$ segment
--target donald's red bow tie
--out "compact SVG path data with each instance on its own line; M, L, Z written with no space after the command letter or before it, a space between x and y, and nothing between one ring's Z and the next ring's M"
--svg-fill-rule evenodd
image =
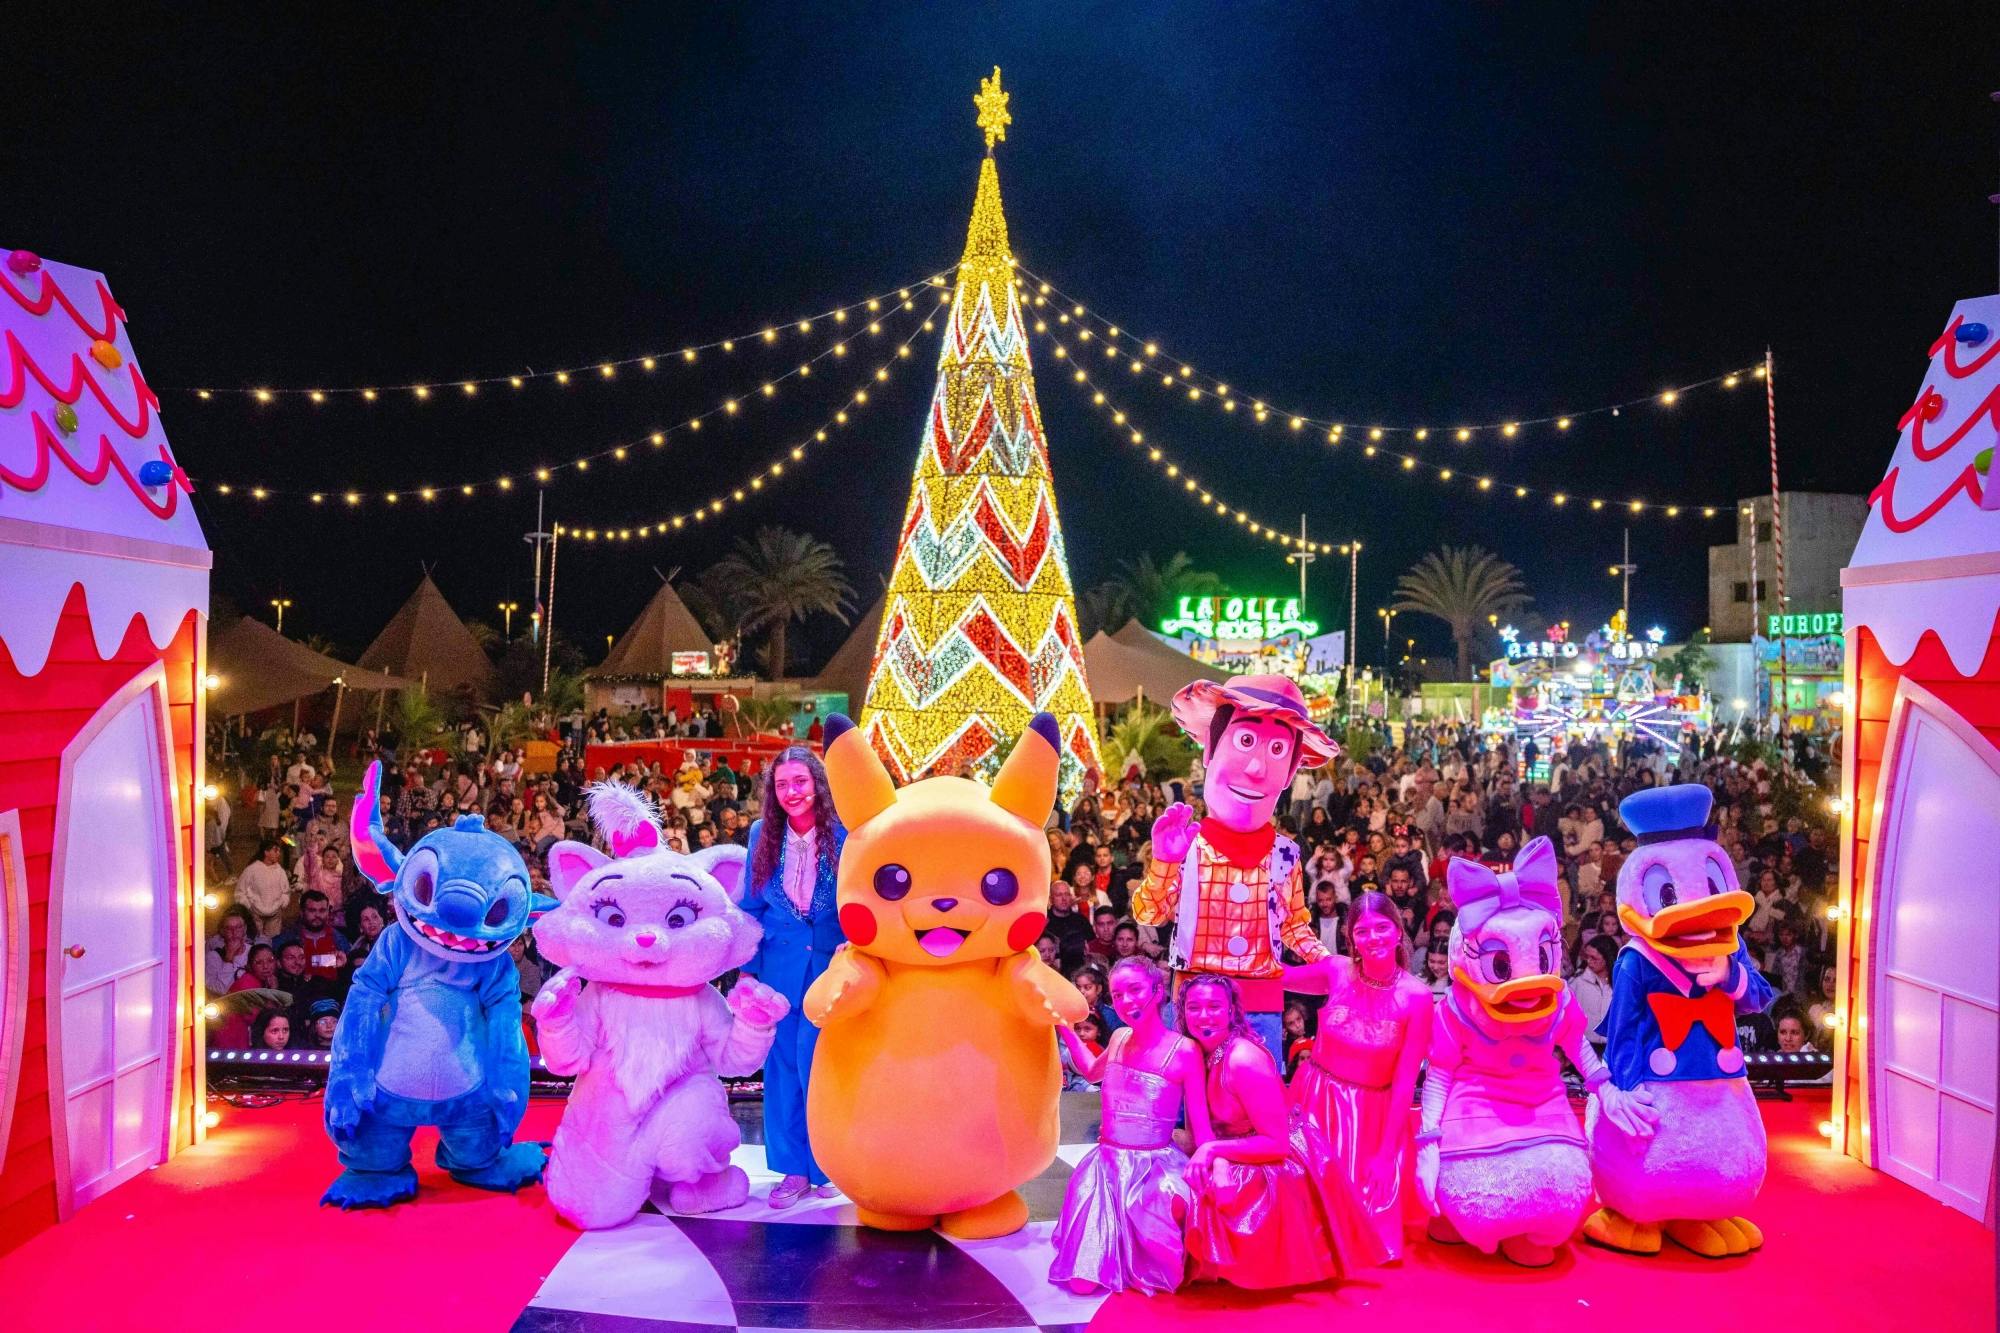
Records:
M1653 993L1647 998L1667 1049L1677 1051L1695 1026L1704 1027L1720 1049L1735 1047L1734 1003L1727 994L1719 990L1711 990L1696 999L1672 993Z

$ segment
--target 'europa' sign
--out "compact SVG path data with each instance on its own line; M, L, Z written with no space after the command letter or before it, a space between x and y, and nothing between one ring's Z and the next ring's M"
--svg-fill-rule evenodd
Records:
M1811 637L1831 634L1835 635L1843 633L1843 612L1829 612L1772 614L1767 617L1767 638Z
M1199 638L1223 641L1269 640L1295 633L1309 638L1319 633L1319 622L1302 617L1300 598L1293 597L1181 596L1178 602L1178 614L1161 622L1161 632L1172 636L1190 632Z

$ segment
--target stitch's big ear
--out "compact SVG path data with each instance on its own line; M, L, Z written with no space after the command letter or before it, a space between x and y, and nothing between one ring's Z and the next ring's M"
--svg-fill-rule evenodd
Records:
M586 844L565 840L556 843L550 848L547 859L550 886L557 900L564 900L576 884L596 869L608 863L611 858Z
M842 823L849 831L856 830L895 802L895 789L891 778L862 731L843 715L836 713L829 716L825 729L824 763L832 796Z
M685 858L719 882L732 901L741 904L744 895L748 857L747 849L732 843L722 843L699 851Z

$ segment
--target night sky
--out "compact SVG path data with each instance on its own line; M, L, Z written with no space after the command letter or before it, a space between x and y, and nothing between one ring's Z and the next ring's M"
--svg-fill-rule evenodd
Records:
M65 12L9 59L1 242L108 274L182 463L201 485L218 595L250 610L290 596L286 627L358 654L428 565L461 614L497 621L500 599L529 600L534 494L351 509L242 494L253 483L295 492L450 486L597 451L743 396L736 418L553 487L549 514L567 524L637 527L732 486L813 428L894 343L852 334L856 354L764 404L756 387L824 346L822 331L599 381L310 406L172 391L453 381L661 352L785 322L945 268L961 251L981 150L970 97L997 62L1016 118L998 155L1013 245L1022 263L1236 390L1350 424L1342 449L1135 383L1118 386L1136 421L1230 501L1272 521L1361 541L1362 661L1381 653L1374 615L1399 571L1440 542L1480 542L1520 564L1543 612L1595 622L1615 607L1620 519L1421 479L1360 456L1357 426L1506 421L1640 397L1774 354L1785 487L1863 493L1876 482L1952 301L1994 290L1997 10L1990 7L1149 5L1015 4L594 6L563 22L471 6L442 19L346 8L241 15L228 27ZM1705 546L1730 539L1729 501L1768 488L1762 392L1747 388L1461 447L1438 429L1420 449L1432 464L1574 494L1721 504L1724 517L1634 520L1634 618L1681 635L1705 621ZM721 521L667 541L564 549L556 623L598 657L668 572L699 569L760 523L800 526L836 546L866 604L888 571L939 343L928 335L842 438ZM1133 552L1186 550L1246 593L1296 586L1278 550L1226 527L1135 458L1039 346L1034 355L1074 577L1087 588ZM844 633L829 620L794 633L795 668L815 668ZM1345 592L1320 565L1312 611L1344 622ZM1443 626L1408 618L1426 648L1447 647Z

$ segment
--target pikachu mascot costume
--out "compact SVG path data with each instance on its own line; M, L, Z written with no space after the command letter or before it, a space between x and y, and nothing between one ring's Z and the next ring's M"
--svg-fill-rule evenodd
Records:
M838 872L838 917L848 942L804 996L806 1016L822 1029L808 1095L808 1125L819 1163L871 1227L902 1232L937 1226L956 1238L987 1238L1017 1232L1029 1214L1016 1188L1047 1168L1057 1152L1060 1073L1053 1028L1082 1019L1087 1007L1077 989L1040 961L1033 945L1045 926L1052 864L1044 831L1057 791L1059 732L1052 716L1036 714L989 788L966 778L936 776L897 789L863 733L837 713L826 725L825 764L836 809L848 833Z

